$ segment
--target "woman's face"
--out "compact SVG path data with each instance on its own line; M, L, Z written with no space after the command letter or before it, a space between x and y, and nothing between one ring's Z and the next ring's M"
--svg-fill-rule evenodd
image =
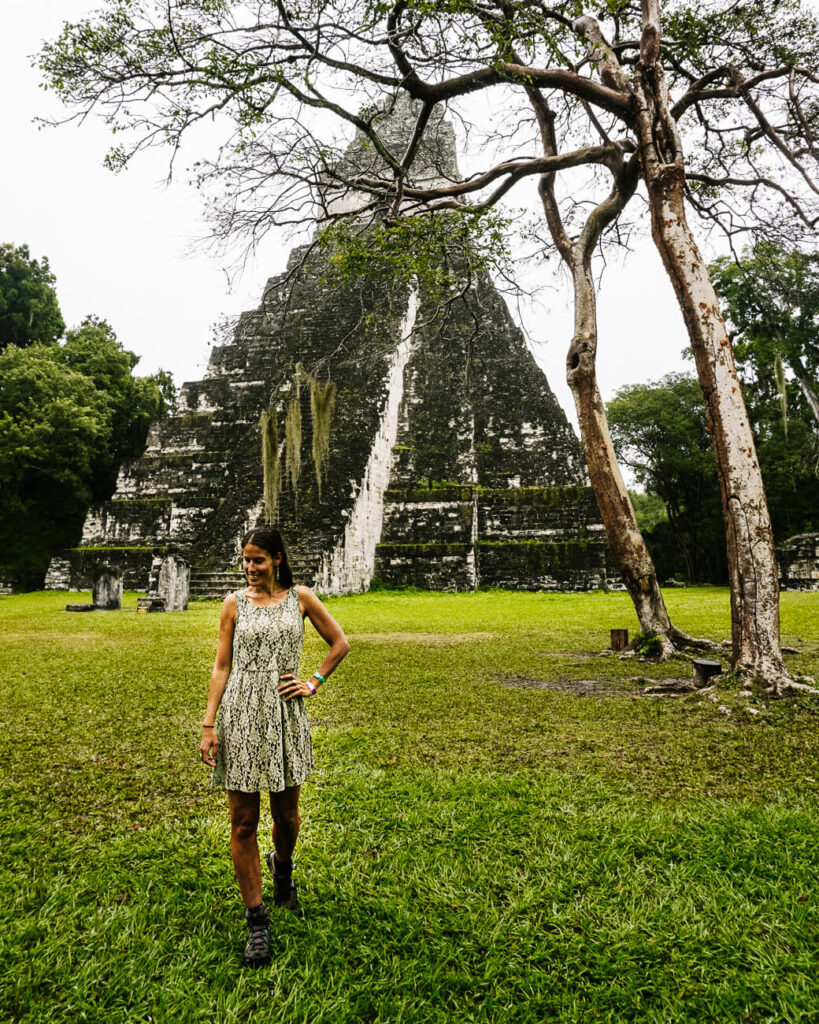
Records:
M275 576L275 567L280 564L282 557L281 552L274 557L265 549L250 543L243 547L243 568L249 583L256 586L264 587L273 583Z

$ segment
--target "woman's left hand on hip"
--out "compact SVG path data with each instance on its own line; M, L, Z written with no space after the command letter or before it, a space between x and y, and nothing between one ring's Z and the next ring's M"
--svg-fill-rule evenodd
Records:
M312 692L306 682L302 681L298 676L291 674L285 674L280 677L280 683L278 687L278 691L283 700L287 701L296 696L310 696Z

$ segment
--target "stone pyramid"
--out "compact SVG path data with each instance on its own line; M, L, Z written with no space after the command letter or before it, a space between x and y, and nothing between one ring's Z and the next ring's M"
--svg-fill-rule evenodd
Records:
M268 281L259 309L241 315L231 342L214 347L204 380L183 384L176 415L152 426L144 456L122 467L113 499L88 511L80 544L52 560L46 586L84 590L99 563L120 566L128 588L144 589L154 559L174 550L192 561L194 593L218 597L237 583L240 536L264 517L260 414L267 409L277 423L282 477L276 515L299 580L331 595L366 590L372 580L437 589L471 589L481 585L528 589L589 589L607 584L607 548L579 444L498 291L486 276L479 276L460 299L444 306L422 288L370 274L340 286L333 283L327 252L304 247L292 252L287 272ZM313 411L305 374L336 384L325 471L317 474L313 456ZM429 150L428 177L457 175L452 127L442 121L437 146ZM396 140L407 136L411 110L392 112ZM301 421L299 444L286 444L288 413ZM355 140L345 159L353 159L363 140ZM352 192L331 202L354 203Z

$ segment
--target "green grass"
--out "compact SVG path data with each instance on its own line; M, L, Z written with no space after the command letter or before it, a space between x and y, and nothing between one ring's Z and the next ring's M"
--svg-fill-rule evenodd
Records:
M123 612L71 615L62 608L88 595L38 594L0 599L0 627L3 631L0 1020L42 1022L410 1022L806 1022L819 1020L815 954L819 922L816 895L819 705L724 693L718 701L640 697L641 680L690 675L684 660L658 665L603 655L611 626L637 627L624 595L380 593L328 601L353 643L350 657L311 703L318 770L305 789L297 871L304 911L274 914L274 962L257 973L239 968L244 926L230 862L225 797L211 790L196 753L218 618L218 604L197 604L187 613L137 616L132 593ZM793 671L819 676L819 594L783 595L783 639L803 652L788 658ZM693 634L725 637L729 624L726 591L694 587L666 593L676 623ZM322 642L309 630L303 668L319 663ZM581 696L594 684L609 694Z

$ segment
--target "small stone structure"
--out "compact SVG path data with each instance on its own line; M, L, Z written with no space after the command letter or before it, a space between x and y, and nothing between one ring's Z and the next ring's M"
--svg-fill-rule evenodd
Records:
M165 612L165 603L164 599L156 595L148 595L143 597L138 598L137 605L137 612L142 613Z
M807 533L792 537L782 544L777 549L781 589L795 591L819 591L819 533Z
M94 607L101 610L120 610L122 605L123 586L122 573L119 568L108 565L100 565L94 573L92 602Z
M375 275L333 285L333 253L318 248L294 251L286 274L268 281L259 309L241 316L231 343L214 346L204 380L184 384L175 416L152 425L143 457L122 467L113 500L89 509L79 547L59 553L50 566L46 587L81 588L98 562L120 565L127 587L145 588L152 567L175 551L192 564L194 584L210 594L237 568L241 535L264 518L260 415L267 412L278 440L280 487L275 518L289 546L295 578L329 595L367 590L373 577L391 584L450 590L490 585L507 588L587 590L612 584L606 540L579 444L502 297L486 275L474 275L462 294L447 304L425 287ZM453 128L440 120L437 134L426 137L420 178L458 180ZM314 435L314 383L305 383L304 368L336 386L325 474L315 468L315 455L327 438ZM404 152L415 120L405 103L398 103L390 116L396 151ZM354 141L345 159L357 166L373 156L362 139ZM332 204L353 203L354 195L337 194Z
M149 588L150 593L155 594L164 600L164 610L169 611L183 611L188 609L191 572L191 565L179 555L172 554L164 557L155 559L152 567L151 578L152 584Z

